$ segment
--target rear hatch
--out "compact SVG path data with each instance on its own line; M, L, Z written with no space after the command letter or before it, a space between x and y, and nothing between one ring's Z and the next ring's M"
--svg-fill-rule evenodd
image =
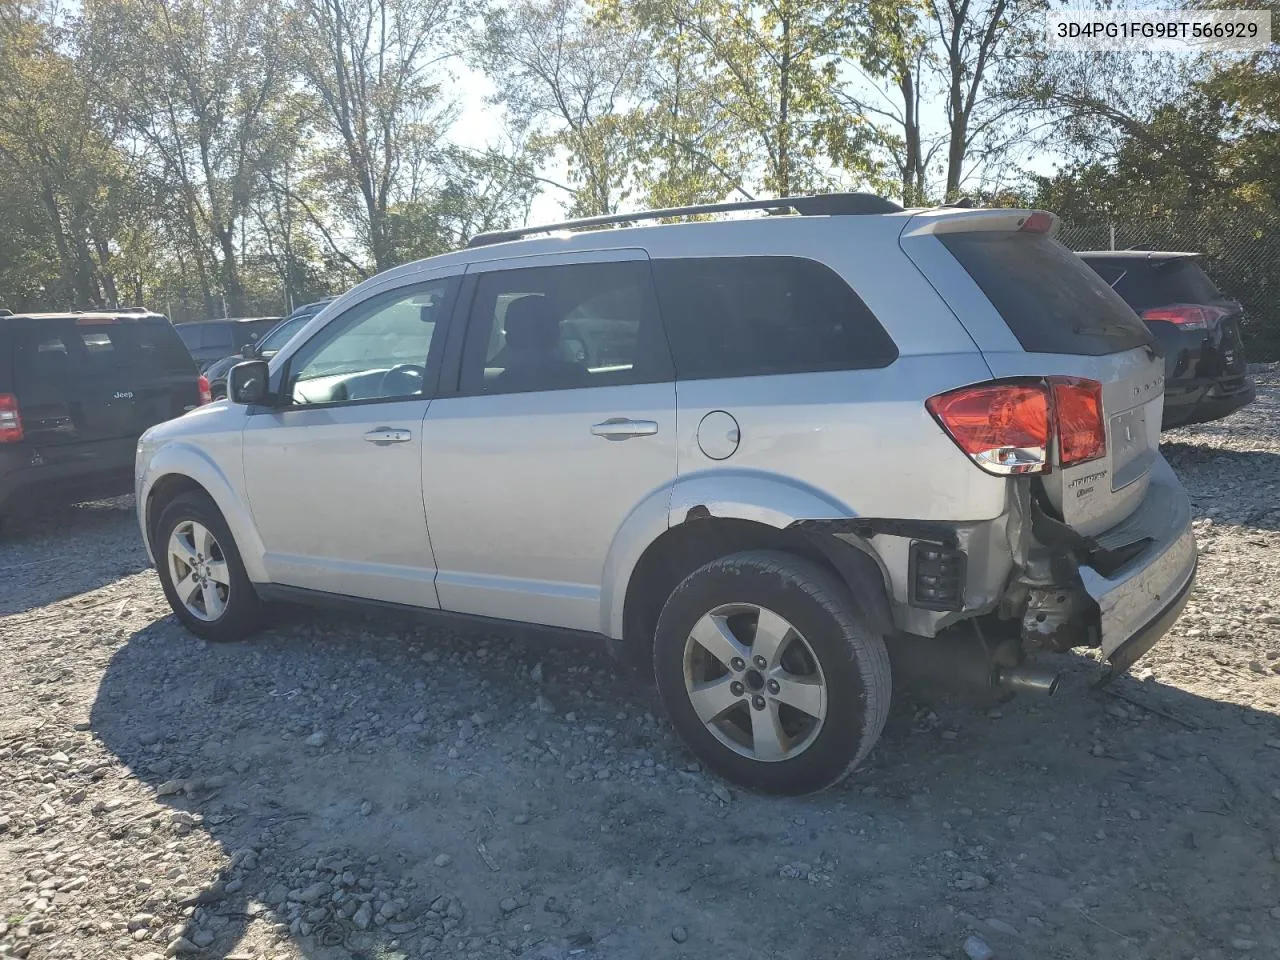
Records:
M1057 219L1043 212L1008 210L940 210L918 214L909 221L900 239L903 249L943 297L978 346L994 379L1076 378L1099 383L1106 442L1102 455L1062 468L1052 451L1050 472L1038 476L1046 498L1065 522L1082 535L1098 534L1128 517L1145 498L1149 474L1157 458L1164 392L1164 362L1149 331L1131 308L1084 262L1051 237Z
M197 376L192 359L165 317L84 316L17 321L14 381L27 439L41 449L91 441L130 440L155 424L182 414L199 403Z
M1167 352L1167 372L1170 378L1238 378L1243 382L1246 366L1241 329L1243 318L1240 305L1224 296L1206 272L1199 254L1178 252L1153 252L1140 256L1091 253L1083 257L1134 310L1150 322L1168 324L1167 331L1178 340L1176 349Z

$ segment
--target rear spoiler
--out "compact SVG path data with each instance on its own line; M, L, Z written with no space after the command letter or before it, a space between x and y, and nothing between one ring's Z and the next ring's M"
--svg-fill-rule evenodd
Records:
M995 231L1008 232L1031 232L1052 235L1058 226L1058 218L1054 214L1040 210L1010 209L970 209L946 207L920 211L912 216L901 234L902 238L926 235Z

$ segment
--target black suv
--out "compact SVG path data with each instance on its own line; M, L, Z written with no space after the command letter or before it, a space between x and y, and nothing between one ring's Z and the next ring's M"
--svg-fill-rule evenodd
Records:
M1250 403L1255 397L1255 386L1247 374L1241 330L1243 319L1240 304L1225 298L1202 267L1199 254L1190 252L1122 251L1086 251L1078 254L1143 318L1165 355L1166 371L1163 429L1220 419Z
M202 372L213 362L233 354L238 354L245 345L253 344L280 321L281 317L252 317L209 320L178 324L175 328Z
M207 400L195 364L166 317L139 312L27 314L0 316L0 520L23 507L125 494L132 490L134 456L137 439L149 426L176 417Z

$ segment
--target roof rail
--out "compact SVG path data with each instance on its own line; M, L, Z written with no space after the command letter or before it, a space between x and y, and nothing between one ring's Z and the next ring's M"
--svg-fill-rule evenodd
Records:
M510 241L538 234L616 225L678 217L752 210L784 211L790 209L802 216L835 216L880 214L901 212L903 208L890 200L868 193L834 193L829 194L729 202L669 208L592 217L536 226L477 234L466 246L472 248Z

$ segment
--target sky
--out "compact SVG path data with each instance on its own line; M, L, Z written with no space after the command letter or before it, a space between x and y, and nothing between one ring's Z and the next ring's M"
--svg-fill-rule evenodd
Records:
M485 74L466 65L455 65L451 71L460 102L459 118L452 131L452 138L462 146L479 149L496 140L501 132L502 109L486 101L493 91L493 85ZM547 186L534 200L528 223L535 224L556 222L566 219L564 206L565 194ZM1057 152L1041 150L1032 156L1020 159L1018 166L1026 172L1042 175L1052 174L1054 164L1063 160ZM922 104L922 117L926 131L946 129L945 105L939 98ZM551 179L563 182L567 176L562 163L539 171ZM1016 179L1011 171L1010 180Z

